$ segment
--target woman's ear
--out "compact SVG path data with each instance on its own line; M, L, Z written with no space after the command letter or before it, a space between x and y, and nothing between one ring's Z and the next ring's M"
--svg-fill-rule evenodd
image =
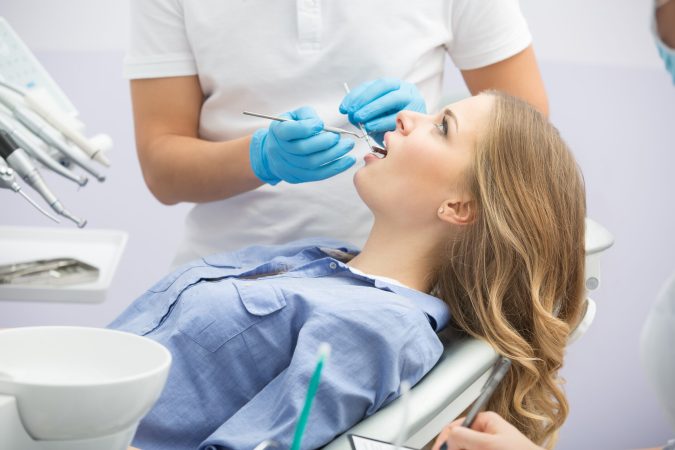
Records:
M463 199L461 200L447 200L438 208L437 215L441 220L454 225L470 225L475 219L476 208L474 201L469 199Z

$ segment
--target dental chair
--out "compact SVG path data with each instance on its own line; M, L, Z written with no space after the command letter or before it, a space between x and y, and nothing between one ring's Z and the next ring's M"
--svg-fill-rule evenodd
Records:
M499 355L487 343L467 336L456 330L446 329L439 336L444 345L445 349L438 363L410 392L404 445L415 448L421 448L433 440L444 427L455 419L477 398ZM347 434L353 434L388 442L394 442L399 432L403 415L401 399L398 399L353 427L324 447L324 450L352 450ZM598 288L600 283L600 255L613 244L614 238L606 229L587 217L586 221L585 244L586 254L585 281L587 291L592 291ZM584 316L571 335L569 342L573 342L586 332L595 317L596 306L592 299L587 296Z

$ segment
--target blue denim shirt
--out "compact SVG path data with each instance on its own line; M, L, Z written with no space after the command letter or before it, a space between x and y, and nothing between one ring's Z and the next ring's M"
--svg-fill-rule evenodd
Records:
M281 246L253 246L237 252L214 255L181 267L160 281L125 310L109 327L143 335L162 343L172 352L173 362L163 394L150 412L142 421L132 444L144 450L198 449L249 449L271 437L289 449L296 423L301 411L321 341L332 346L309 418L302 449L317 448L395 399L402 379L415 384L435 365L443 350L436 333L449 321L449 310L441 300L415 290L353 272L340 259L356 251L347 245L327 240L304 240Z

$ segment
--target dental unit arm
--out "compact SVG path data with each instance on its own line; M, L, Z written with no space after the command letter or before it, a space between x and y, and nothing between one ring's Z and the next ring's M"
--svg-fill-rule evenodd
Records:
M68 179L76 183L80 186L85 186L88 181L87 177L76 173L58 162L44 149L49 147L31 134L32 133L10 118L3 116L0 108L0 128L8 133L23 149L47 168Z
M36 166L42 166L82 187L88 183L88 177L72 170L78 166L102 183L106 177L95 164L110 165L105 152L112 147L112 141L108 135L97 135L89 139L82 132L84 125L76 119L77 111L63 92L4 18L0 17L0 49L5 57L0 58L0 124L2 156L7 163L0 177L0 186L21 194L36 207L35 203L20 188L20 178L38 192L54 211L72 221L79 227L83 227L87 221L73 215L64 207L45 182ZM16 179L12 178L16 174L20 175Z
M101 182L105 180L105 176L100 173L80 149L69 145L60 137L59 132L51 126L41 117L33 111L20 103L19 101L15 101L6 93L0 93L0 103L8 109L16 119L36 136L48 145L56 149L94 177ZM8 83L0 82L0 87L6 87Z

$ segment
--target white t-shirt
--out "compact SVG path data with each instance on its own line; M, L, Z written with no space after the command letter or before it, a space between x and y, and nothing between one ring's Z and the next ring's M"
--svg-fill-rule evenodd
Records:
M416 83L426 101L429 112L437 109L443 80L444 58L447 53L459 69L484 67L519 53L531 43L531 36L516 0L281 0L131 0L131 47L125 60L124 73L129 79L197 75L205 98L200 117L200 138L212 141L228 140L241 137L269 124L267 120L241 115L244 110L276 115L304 105L314 107L327 125L353 129L337 108L344 96L343 81L354 88L363 82L382 77L394 77ZM246 245L284 243L298 238L325 236L362 245L372 222L371 214L356 194L352 178L367 150L365 143L358 143L353 153L358 162L352 169L325 181L293 185L282 182L275 186L267 185L229 199L196 205L187 216L185 237L176 258L175 264L215 252L233 250Z

